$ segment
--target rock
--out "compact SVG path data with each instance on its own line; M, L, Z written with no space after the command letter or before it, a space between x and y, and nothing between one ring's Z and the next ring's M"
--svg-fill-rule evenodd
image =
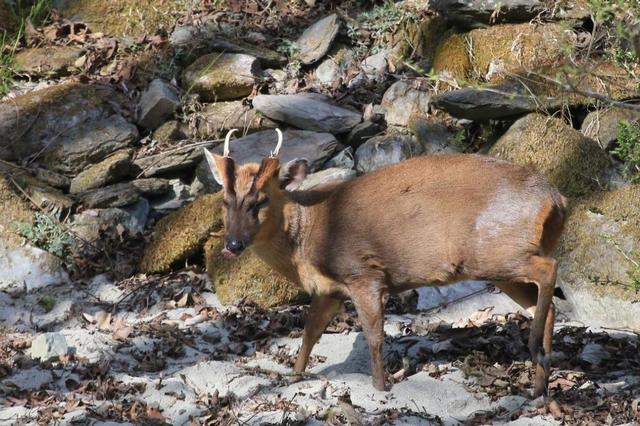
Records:
M361 68L367 78L371 80L382 80L387 72L388 68L386 57L387 57L388 53L383 51L368 57L361 63Z
M319 133L301 130L288 130L283 132L283 145L279 157L281 165L297 158L304 158L308 160L311 172L317 170L334 153L337 146L337 141L334 136L328 133ZM263 158L269 156L277 141L277 136L274 130L268 130L255 133L232 141L230 145L230 154L237 164L260 163ZM223 145L218 145L212 152L222 154Z
M182 209L174 212L158 221L154 229L152 239L145 249L139 268L142 273L153 273L167 271L174 265L201 250L210 233L221 229L222 225L221 209L222 201L222 193L200 196L190 204Z
M142 198L135 203L123 208L89 209L85 210L78 214L74 215L71 227L78 237L85 241L92 243L99 242L102 237L101 232L109 232L115 229L118 225L122 225L128 231L130 235L135 235L143 231L149 214L149 203L146 199Z
M371 138L357 149L355 154L356 160L356 170L360 173L366 173L386 165L395 163L422 154L423 150L422 146L410 136L398 133L388 135L383 135Z
M362 120L361 114L352 111L306 95L297 94L293 95L258 95L253 100L253 105L255 109L273 120L281 121L304 130L313 130L322 132L341 133L349 131Z
M547 11L547 5L541 0L508 0L504 1L488 0L435 0L430 2L430 7L444 15L450 21L463 28L473 28L502 23L514 23L527 22L535 18L542 13Z
M132 204L138 201L140 194L136 188L129 182L116 184L93 190L79 194L80 201L84 206L86 208L97 208L120 207Z
M310 174L306 177L300 186L298 190L306 190L329 183L340 181L345 181L354 178L356 174L355 170L343 168L328 168L318 172Z
M66 132L64 137L50 147L44 152L42 161L44 166L49 169L67 175L75 175L90 165L101 161L114 152L128 147L138 139L138 131L135 125L128 122L118 113L99 120L92 120L82 123Z
M56 7L64 17L74 22L82 22L87 24L93 33L103 32L109 35L120 37L139 38L145 35L151 35L170 29L175 25L176 17L182 16L190 10L189 5L180 0L140 1L132 4L125 0L114 0L106 3L101 0L56 0Z
M167 174L192 168L199 163L203 156L203 148L211 149L213 146L220 145L216 141L209 144L200 144L193 146L189 145L174 149L158 154L136 158L134 161L135 166L142 170L142 176L146 177L150 177L158 175Z
M424 154L429 155L452 154L462 152L461 146L455 144L457 132L450 130L446 124L431 118L420 118L411 121L409 128L419 142L424 148Z
M152 139L159 142L169 142L178 141L183 139L187 139L188 126L175 120L170 120L159 126L152 134Z
M383 126L371 121L363 121L354 127L348 135L347 138L347 144L354 148L356 148L370 138L379 134L384 130Z
M70 193L75 194L102 187L115 182L123 178L131 176L136 171L131 160L132 150L120 150L101 162L86 169L71 180Z
M589 325L595 325L636 329L640 328L640 306L637 302L638 296L632 282L640 278L640 268L632 263L638 260L636 251L640 244L640 185L628 185L615 190L595 193L575 201L566 224L559 247L559 283L567 299L560 307L567 312L570 318L585 322Z
M11 388L20 390L21 391L38 391L42 389L46 389L54 380L52 373L46 369L36 366L31 368L21 369L2 382L0 389L5 394L11 391ZM23 419L14 419L19 421L7 422L1 422L0 424L6 425L19 423ZM28 411L24 416L29 417Z
M323 168L339 168L354 169L355 165L354 155L353 148L349 146L341 151L335 156L326 162L323 166Z
M215 179L207 162L202 160L198 165L195 172L196 176L195 180L196 180L202 185L202 189L204 192L211 193L216 192L222 189L220 185Z
M304 31L298 39L296 43L299 50L298 57L303 64L308 65L317 61L327 53L333 41L338 34L339 26L338 15L332 14L318 21Z
M398 72L406 67L405 62L413 63L423 69L431 69L436 49L447 30L450 27L442 17L437 15L429 16L420 16L418 19L409 15L400 20L396 31L391 35L388 44L390 50L387 60L389 68L392 72Z
M138 105L139 114L138 115L138 124L143 127L152 130L156 129L171 117L180 104L180 100L176 91L170 84L160 79L155 79L150 83L148 87L141 95Z
M64 190L68 190L70 183L70 179L64 175L39 167L33 171L34 177L40 181L50 186L55 188Z
M131 181L131 183L139 192L143 197L150 198L154 198L165 194L171 190L171 185L168 180L164 179L156 178L144 178Z
M490 150L489 154L517 164L532 166L542 173L566 196L579 196L597 189L610 163L607 154L592 140L585 137L579 132L566 125L561 119L546 116L539 114L529 114L514 123Z
M203 101L210 102L229 100L241 98L251 94L257 77L261 72L258 60L252 56L242 54L212 53L201 57L185 69L182 75L182 82L186 91L198 93Z
M188 25L176 28L169 39L170 44L178 47L188 45L189 50L200 47L209 51L213 51L229 53L238 53L252 56L258 59L262 67L277 67L284 66L287 61L286 57L272 50L256 45L245 43L239 40L233 40L218 34L220 28L216 25L205 24L201 26Z
M537 69L554 64L564 58L566 46L571 46L571 40L560 24L539 24L535 25L527 24L508 24L473 30L465 34L455 34L443 42L436 52L434 60L434 71L438 73L446 72L455 79L464 80L481 81L488 80L500 82L505 73L512 73L521 70ZM490 67L502 69L504 73L496 75L489 75Z
M253 303L261 307L266 308L285 304L299 297L301 289L274 271L251 251L247 251L237 259L230 260L223 257L221 253L224 244L221 238L212 237L205 243L205 258L206 268L216 293L222 303L229 304L240 299Z
M80 124L101 120L113 114L115 105L125 100L108 86L79 84L70 82L56 85L34 91L0 102L0 134L4 135L0 143L0 159L18 161L49 148L63 140Z
M38 336L33 340L29 351L32 358L44 362L55 359L61 356L67 355L70 352L64 335L57 332L45 333Z
M278 69L266 69L263 73L263 77L267 81L273 84L273 85L278 92L284 91L286 87L287 83L288 76L286 71Z
M154 210L159 212L166 213L181 208L190 201L193 201L193 195L190 186L184 183L179 179L173 179L169 181L169 191L164 196L151 200L151 205Z
M75 62L81 54L83 49L77 46L48 46L50 47L29 48L20 52L15 55L13 66L15 72L37 76L49 76L66 75L73 71Z
M0 291L15 295L19 295L36 289L68 282L69 278L64 268L62 260L53 254L28 244L19 245L6 241L5 237L0 234L0 267L3 272L0 278Z
M197 114L197 137L205 139L208 138L219 138L224 136L228 130L236 128L246 131L250 131L267 128L274 128L278 125L271 120L257 113L256 109L252 108L241 101L233 101L229 102L218 102L208 105L201 111Z
M623 108L612 107L601 110L597 110L589 113L585 118L580 129L583 135L589 138L596 140L601 147L606 150L613 148L618 136L618 127L620 122L624 121L640 123L640 111Z
M117 344L112 337L104 333L95 330L91 331L79 329L64 330L62 333L68 345L72 348L76 356L86 359L88 363L92 364L109 362L113 358L114 352L112 348Z
M315 75L319 82L325 85L329 85L330 86L337 82L341 76L342 71L340 66L336 63L334 59L328 58L321 63L315 70Z
M73 200L58 190L41 181L33 176L28 169L21 168L8 162L0 162L0 173L8 174L11 178L11 185L17 193L29 197L30 201L50 215L60 218L66 215L73 205Z
M404 81L398 81L391 86L384 94L381 105L386 111L385 117L388 125L407 126L411 120L417 117L427 115L430 101L430 93L419 89L420 81L416 81L412 83L408 83Z

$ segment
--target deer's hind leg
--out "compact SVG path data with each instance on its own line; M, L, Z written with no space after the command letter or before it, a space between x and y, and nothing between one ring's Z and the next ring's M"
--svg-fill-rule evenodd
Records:
M513 282L495 284L504 292L534 316L530 332L528 345L533 361L536 365L536 371L534 395L538 396L546 393L550 369L549 360L552 349L553 328L555 319L555 310L552 302L556 280L557 264L555 260L549 257L532 256L528 264L522 269L520 278Z

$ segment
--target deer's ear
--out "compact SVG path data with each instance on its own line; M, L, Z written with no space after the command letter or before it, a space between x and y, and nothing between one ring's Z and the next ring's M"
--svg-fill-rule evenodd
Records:
M269 157L263 159L261 163L258 171L254 179L253 185L256 190L261 190L267 183L271 179L278 176L280 170L280 166L278 158Z
M299 188L299 187L306 177L309 170L308 160L304 159L295 159L288 162L284 167L284 173L280 181L280 184L282 188L288 191L293 191Z
M229 189L229 188L233 189L235 178L235 163L231 158L213 154L205 148L204 153L205 158L214 177L217 183L225 188Z

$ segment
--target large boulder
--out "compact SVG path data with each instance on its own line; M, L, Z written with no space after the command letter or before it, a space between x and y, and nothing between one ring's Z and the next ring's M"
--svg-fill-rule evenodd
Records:
M588 197L574 201L561 241L559 249L560 259L559 280L567 300L561 307L574 318L592 324L614 327L627 327L640 330L640 305L639 301L640 275L640 185L629 185L612 191L594 193Z
M259 62L255 57L243 54L213 53L200 57L183 71L182 78L183 87L189 92L198 93L204 101L209 102L229 100L241 98L251 94L254 85L261 71Z
M115 151L131 146L138 139L138 131L135 125L128 122L119 114L115 114L102 119L80 124L69 130L62 139L52 145L42 154L42 164L47 168L68 175L74 175L83 170L92 164L100 162Z
M339 30L339 21L336 14L332 14L320 20L305 30L301 36L297 40L296 44L299 50L298 55L301 62L306 65L314 63L324 56L328 51Z
M224 248L222 238L213 237L205 243L205 260L207 272L211 279L215 292L222 303L228 304L241 299L265 308L282 305L299 297L302 291L300 287L289 281L273 270L256 255L249 250L237 259L229 260L224 258L220 251Z
M139 111L138 122L142 127L152 130L157 128L170 118L178 107L180 102L177 92L170 84L160 79L155 79L150 83L148 88L141 94L138 107Z
M66 136L72 133L74 127L81 125L91 126L90 122L99 121L114 114L114 105L124 102L124 98L116 93L112 88L100 85L79 84L71 82L52 86L0 102L0 134L4 135L0 142L0 159L12 161L21 160L31 155L50 149L63 142Z
M579 196L598 189L610 164L606 152L601 149L596 142L583 136L581 133L565 124L561 119L537 114L530 114L515 122L490 150L489 154L514 163L532 166L542 173L566 196Z
M322 97L308 94L296 94L292 95L258 95L253 100L253 105L255 109L273 120L284 122L301 129L335 133L344 133L350 130L362 120L362 114L332 104Z
M186 146L180 147L156 154L138 157L134 161L135 166L140 169L143 176L148 177L159 175L172 173L193 168L203 159L203 148L210 149L218 144L215 141L210 143L200 144L196 146Z
M222 192L210 194L199 197L187 206L164 217L155 225L152 239L145 249L139 268L142 273L154 273L167 271L173 266L189 257L198 253L203 247L211 232L220 230L222 226L221 208L222 202Z

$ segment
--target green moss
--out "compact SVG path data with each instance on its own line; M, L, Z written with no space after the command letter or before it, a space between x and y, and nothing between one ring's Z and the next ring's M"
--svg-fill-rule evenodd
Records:
M560 276L565 282L575 286L586 286L596 294L613 296L626 300L637 300L639 296L633 285L638 269L634 262L640 261L640 185L629 185L615 190L594 193L587 197L572 200L571 209L559 247L561 269Z
M237 56L233 54L213 53L199 58L185 69L182 76L182 81L188 92L194 92L200 94L203 100L210 102L221 100L237 99L251 94L255 80L253 74L254 70L246 69L245 64L239 65Z
M299 297L301 293L301 289L274 271L254 254L250 250L239 258L234 260L227 260L220 254L224 244L220 238L212 238L205 244L205 257L207 270L219 299L224 303L230 303L241 298L265 308L285 304Z
M568 126L560 119L539 114L529 114L516 122L498 141L490 150L489 154L521 165L531 165L546 176L562 193L568 196L580 196L600 188L604 174L609 166L609 160L607 154L593 141L585 137L579 132Z
M71 185L69 191L71 193L80 193L91 189L95 189L113 182L130 171L131 163L129 161L134 150L127 149L116 151L116 152L101 162L90 167L80 173L71 181Z
M175 25L176 19L188 10L192 2L177 0L139 0L133 2L129 0L113 0L109 1L97 0L68 0L61 11L65 17L81 21L87 23L93 32L104 32L110 35L120 36L137 37L147 34L153 35L161 29L169 30Z
M76 60L80 55L81 49L74 46L52 46L48 47L33 48L25 50L15 55L14 62L15 71L31 74L47 74L66 73L72 69Z
M570 41L562 27L556 24L533 25L528 24L512 24L498 25L470 31L467 36L472 46L472 54L471 61L475 76L481 79L487 75L491 62L498 61L504 64L506 71L515 71L521 69L534 69L553 64L563 57L565 47L570 45Z
M174 265L190 256L194 255L201 250L210 233L219 229L223 226L221 214L222 192L214 194L209 194L199 197L187 206L163 218L156 224L151 242L146 247L139 269L144 273L153 273L167 271Z
M466 80L471 70L471 62L469 57L467 41L463 35L459 34L453 34L439 44L435 52L433 64L433 70L437 73L441 73L446 72L452 77L457 80Z
M423 62L429 65L433 62L438 45L446 30L446 23L441 17L436 16L418 20L411 18L405 18L401 23L400 30L393 35L391 43L392 47L389 59L394 66L399 66L403 61L419 59L421 63Z

